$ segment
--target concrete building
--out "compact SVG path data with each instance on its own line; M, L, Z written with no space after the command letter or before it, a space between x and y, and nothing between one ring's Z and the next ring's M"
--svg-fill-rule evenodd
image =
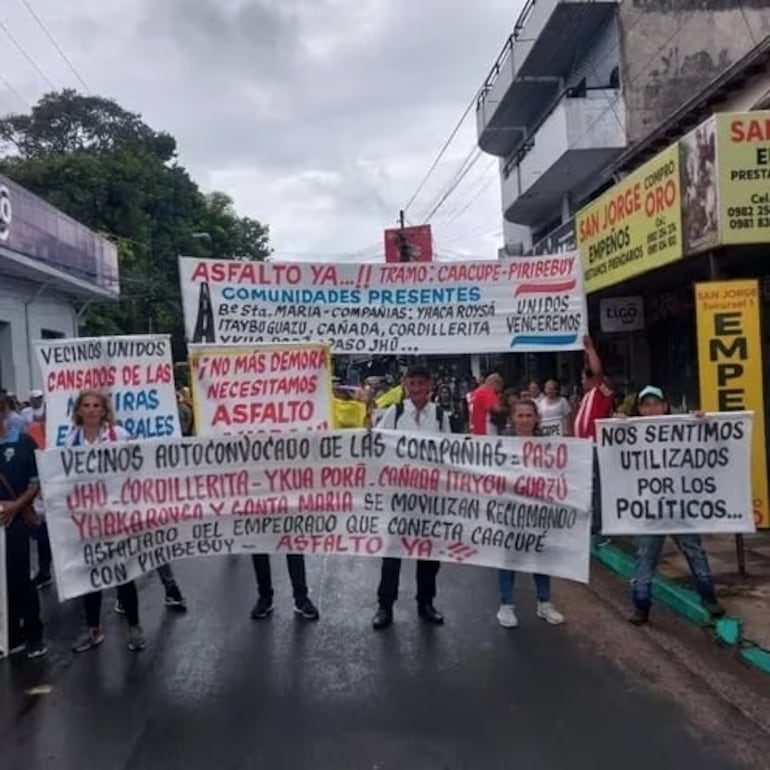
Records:
M500 159L505 248L508 254L528 253L542 240L541 251L556 241L547 241L552 232L568 221L580 206L612 183L613 161L628 148L644 140L694 95L732 67L770 34L770 8L765 0L678 0L529 0L481 89L477 104L478 146ZM571 246L568 235L561 247Z
M40 387L40 376L33 345L36 339L78 336L78 312L90 301L115 301L119 295L118 253L114 245L0 174L0 387L25 399L31 388Z

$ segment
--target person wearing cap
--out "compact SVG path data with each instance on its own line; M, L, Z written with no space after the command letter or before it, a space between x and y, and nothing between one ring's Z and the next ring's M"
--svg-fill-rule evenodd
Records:
M27 426L35 422L41 422L44 418L45 414L44 395L43 391L35 389L30 392L30 404L21 410L21 416Z
M428 368L413 364L407 371L403 384L407 398L403 402L390 405L378 424L377 429L396 430L425 433L450 433L448 420L436 403L430 401L432 378ZM377 592L379 606L372 622L374 630L382 630L393 623L393 605L398 597L401 563L400 558L383 558L380 583ZM416 566L417 595L416 595L418 615L427 622L436 625L443 625L444 617L433 605L436 592L436 579L440 566L438 561L418 560Z
M648 623L651 605L652 583L666 535L645 535L635 538L637 551L634 577L632 581L632 597L635 611L629 620L633 625L643 625ZM704 608L714 617L722 617L726 611L717 600L707 556L697 533L671 535L673 540L686 559ZM659 417L670 413L667 400L662 389L656 386L648 385L637 394L637 409L640 417ZM703 417L702 413L694 414Z

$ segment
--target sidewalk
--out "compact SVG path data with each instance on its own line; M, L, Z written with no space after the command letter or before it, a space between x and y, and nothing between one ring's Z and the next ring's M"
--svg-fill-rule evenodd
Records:
M752 665L770 673L770 531L744 536L746 567L746 577L739 576L734 535L708 535L703 537L716 587L717 595L728 611L728 618L717 623L715 628L716 636L722 643L737 646L742 657ZM678 550L672 539L668 538L665 544L653 590L655 598L693 622L703 626L710 623L708 616L701 608L697 596L692 589L692 582L685 559ZM606 566L627 578L633 577L633 538L613 538L610 545L593 550L594 556Z

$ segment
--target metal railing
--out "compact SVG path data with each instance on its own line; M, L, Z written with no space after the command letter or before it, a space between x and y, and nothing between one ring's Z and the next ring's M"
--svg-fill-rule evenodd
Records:
M479 92L477 97L476 106L477 111L479 110L486 99L487 95L491 89L499 76L501 69L513 52L514 44L518 41L522 31L535 5L536 0L527 0L521 12L514 25L513 32L509 35L504 44L501 51L492 67Z

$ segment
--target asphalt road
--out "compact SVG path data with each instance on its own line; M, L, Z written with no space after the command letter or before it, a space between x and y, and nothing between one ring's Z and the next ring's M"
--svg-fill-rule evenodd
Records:
M52 589L47 589L49 658L0 660L0 765L4 770L100 767L112 770L267 768L274 770L302 768L406 770L514 768L525 770L637 770L710 770L770 766L770 690L759 674L746 671L698 630L661 611L650 629L637 630L625 623L625 586L595 566L591 589L559 582L555 596L569 623L554 628L535 618L531 580L523 575L518 585L521 628L507 631L496 625L496 580L493 570L442 566L437 605L447 616L446 626L434 629L419 621L415 614L413 566L405 562L395 626L378 634L370 628L379 565L372 560L308 559L309 585L322 613L321 622L307 625L293 616L285 563L274 558L275 612L271 620L255 622L248 617L256 592L248 558L190 561L177 566L178 577L191 606L186 616L171 615L162 605L163 589L155 576L142 586L140 599L149 648L138 654L126 651L124 621L105 609L106 642L100 649L75 657L68 648L80 628L77 603L56 605Z

